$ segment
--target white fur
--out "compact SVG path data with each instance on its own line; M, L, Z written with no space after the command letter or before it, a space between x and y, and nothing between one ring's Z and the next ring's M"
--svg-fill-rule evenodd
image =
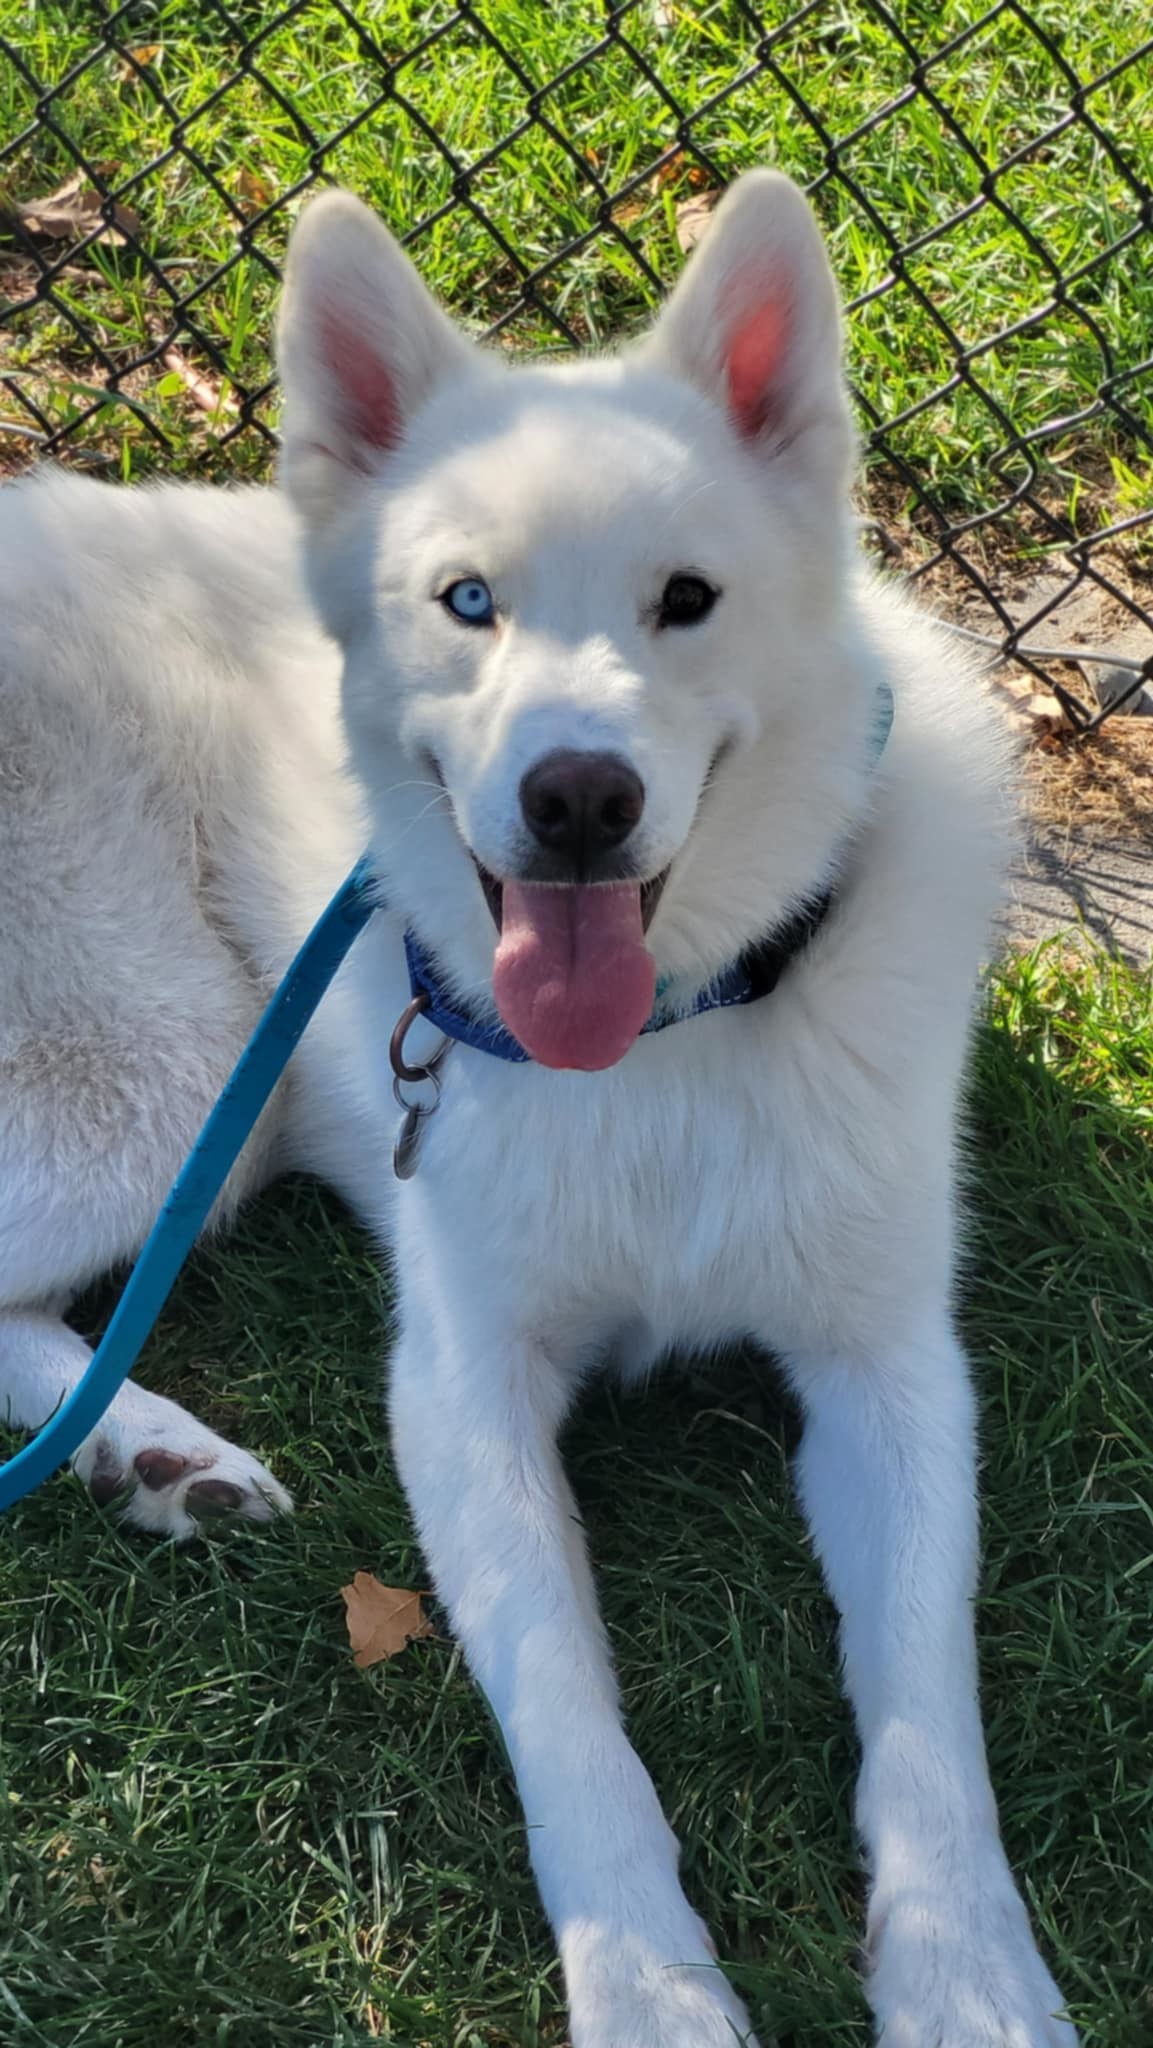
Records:
M778 1353L807 1413L799 1489L843 1623L845 1667L863 1750L858 1816L870 1866L870 1991L885 2048L1069 2048L1073 2038L1002 1855L980 1733L971 1614L977 1543L972 1398L952 1322L954 1127L974 979L998 889L1006 835L1002 743L979 683L927 621L852 569L845 488L849 451L835 296L809 210L787 181L762 173L739 184L648 341L616 360L513 372L456 335L372 216L342 194L310 206L295 237L279 342L286 387L285 478L305 525L304 568L321 617L343 647L343 722L388 901L315 1025L233 1193L292 1163L326 1173L393 1246L401 1301L390 1393L394 1447L440 1593L503 1730L524 1803L534 1866L564 1959L575 2048L726 2048L753 2037L677 1878L677 1847L626 1733L556 1432L592 1363L643 1375L668 1352L751 1335ZM359 845L359 803L340 771L337 656L302 604L292 519L277 496L164 490L131 496L52 477L0 497L5 617L0 830L0 1362L16 1419L33 1424L57 1397L43 1337L60 1296L136 1246L172 1170L288 950ZM453 1048L413 1180L393 1182L387 1036L408 995L398 937L410 919L467 1001L490 1009L494 932L468 849L509 875L524 854L516 791L525 768L554 746L616 750L644 779L639 871L672 870L649 937L659 970L684 997L834 869L837 909L767 1002L678 1024L600 1074L557 1073ZM709 619L680 634L654 628L652 608L668 575L691 566L723 588ZM103 1429L120 1470L167 1429L127 1391ZM502 609L495 631L464 629L436 600L447 582L483 575ZM874 770L867 738L881 679L897 702L892 738ZM765 365L765 406L749 398L749 363Z

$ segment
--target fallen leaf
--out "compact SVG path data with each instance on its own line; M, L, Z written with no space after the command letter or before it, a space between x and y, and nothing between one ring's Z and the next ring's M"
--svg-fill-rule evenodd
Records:
M180 348L174 345L165 350L161 359L166 369L178 378L195 404L206 413L215 413L222 409L235 409L235 399L224 394L216 383L192 364Z
M679 246L683 252L688 253L700 239L706 229L710 215L720 196L716 191L701 192L691 199L678 203L675 209L676 237Z
M655 191L659 191L682 176L684 170L685 154L683 149L677 148L660 164L651 181L651 188Z
M117 74L120 83L139 83L141 69L149 67L162 55L163 47L162 43L152 43L129 48L118 67Z
M384 1586L370 1573L357 1571L351 1584L340 1589L346 1606L346 1623L356 1666L363 1669L398 1654L410 1640L431 1636L435 1631L423 1610L421 1592Z
M710 186L710 173L703 164L688 161L684 148L677 148L660 164L650 181L650 189L658 193L671 184L685 182L694 190L702 190Z
M698 18L689 6L676 6L673 0L653 0L653 27L658 35L670 35L680 20L688 20L688 23L695 23Z
M47 197L17 205L14 212L27 233L49 240L70 240L88 236L99 226L94 238L99 243L122 246L127 238L139 233L140 219L131 209L119 203L111 206L112 224L102 223L103 196L87 182L83 172L78 171Z
M1047 694L1039 693L1030 698L1026 708L1035 739L1043 747L1055 747L1075 729L1058 698Z
M645 201L634 195L614 203L612 207L612 215L615 222L624 227L632 225L644 218L648 209Z
M242 167L238 173L236 181L237 196L243 212L248 215L261 211L270 204L274 195L271 189L258 174Z

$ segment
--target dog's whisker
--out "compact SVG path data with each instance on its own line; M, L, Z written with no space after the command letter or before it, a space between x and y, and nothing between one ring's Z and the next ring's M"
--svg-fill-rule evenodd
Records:
M384 796L393 796L407 790L416 789L432 790L438 797L449 800L449 793L442 784L428 778L412 778L407 780L396 782L386 786L380 793Z
M406 823L404 827L387 841L379 844L377 849L378 857L382 864L387 863L388 858L398 849L426 818L439 808L443 792L439 792L432 798L410 819Z
M311 736L342 725L332 666L278 494L111 490L61 472L0 490L0 609L6 631L0 711L0 1036L18 1047L0 1112L0 1417L36 1428L91 1370L89 1347L60 1318L75 1286L136 1251L214 1096L233 1147L227 1210L279 1168L321 1172L394 1253L397 1307L390 1401L395 1452L433 1582L491 1702L523 1790L541 1889L564 1938L572 2038L592 2048L755 2048L743 2008L678 1880L675 1844L623 1721L557 1435L589 1367L609 1349L634 1387L671 1351L743 1343L780 1354L805 1416L800 1495L843 1626L843 1662L864 1756L859 1811L872 1882L870 1994L886 2041L1074 2044L1005 1861L982 1744L971 1608L978 1530L972 1388L953 1317L954 1143L967 1016L1002 836L998 733L947 637L848 570L833 477L852 439L831 272L800 188L761 173L727 195L657 330L657 380L635 362L494 375L422 289L400 248L351 195L326 192L293 231L283 323L285 489L304 516L308 577L365 702L389 666L400 706L419 701L426 749L376 753L347 721L344 775ZM270 1471L174 1405L122 1384L75 1459L92 1492L156 1535L191 1536L211 1513L262 1519L291 1505ZM242 1149L259 1057L226 1078L255 1019L252 985L301 917L299 881L360 831L353 766L378 821L383 898L407 853L403 906L373 921L358 887L342 890L256 1031L258 1052L354 941L392 1015L326 998L256 1144ZM358 1664L426 1633L418 1600L359 1573L344 1594ZM666 1515L634 1503L628 1569L645 1585L693 1498L670 1474ZM403 1058L407 1028L428 1007L460 1044L442 1068ZM874 691L874 751L851 778L841 765L854 690ZM722 1442L708 1495L751 1515L759 1494ZM605 889L623 858L666 834L682 842L659 875ZM229 943L206 936L202 879L171 819L193 820ZM647 937L668 881L671 982L662 992ZM427 959L414 1008L397 927L402 908ZM523 841L551 888L482 865ZM531 1065L471 1026L493 1002ZM738 743L747 748L694 831L689 812ZM458 820L439 761L479 776ZM384 508L390 590L369 595ZM687 1642L649 1599L651 1641ZM406 713L386 700L376 715L396 746ZM672 560L654 607L653 537ZM692 997L689 967L716 958L715 978ZM228 1162L189 1213L203 1222Z
M674 506L669 509L665 521L665 531L682 514L687 507L701 497L717 488L719 479L711 478L699 484Z

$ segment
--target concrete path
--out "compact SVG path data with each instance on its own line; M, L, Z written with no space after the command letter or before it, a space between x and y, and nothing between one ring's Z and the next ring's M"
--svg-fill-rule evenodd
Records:
M1032 824L1029 841L1015 870L1005 922L1006 935L1016 943L1030 944L1052 932L1083 921L1093 936L1114 950L1143 963L1153 955L1153 847L1138 839L1106 840L1073 828L1054 828Z

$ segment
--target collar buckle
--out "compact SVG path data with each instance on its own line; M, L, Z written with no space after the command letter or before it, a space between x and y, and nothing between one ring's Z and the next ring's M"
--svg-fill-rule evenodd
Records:
M412 1024L431 1006L428 991L420 990L406 1005L391 1035L389 1046L389 1060L393 1075L393 1096L404 1115L393 1153L393 1172L400 1181L412 1178L416 1170L425 1121L439 1106L442 1088L440 1069L453 1040L443 1033L441 1043L423 1064L410 1064L405 1057L405 1042ZM431 1085L432 1100L411 1099L405 1092L405 1086Z

